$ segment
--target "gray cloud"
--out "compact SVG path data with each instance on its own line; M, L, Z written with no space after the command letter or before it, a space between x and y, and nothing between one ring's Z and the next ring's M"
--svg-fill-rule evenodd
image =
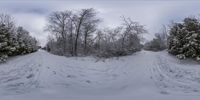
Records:
M17 24L23 26L31 32L31 35L36 37L41 43L43 46L46 42L46 38L48 35L48 33L43 31L44 27L46 23L46 18L52 11L75 10L86 8L93 8L97 9L99 13L99 17L103 19L101 26L108 27L106 26L113 27L121 24L120 17L121 15L132 18L135 21L137 21L146 26L150 33L144 37L151 39L154 33L159 31L163 24L169 24L171 20L177 21L181 21L185 17L192 15L198 15L200 7L200 1L193 0L193 1L176 0L172 1L172 0L168 1L160 0L144 0L140 1L136 0L99 0L68 0L64 1L44 0L37 0L33 1L23 0L2 0L0 3L0 12L5 13L11 14L15 19Z

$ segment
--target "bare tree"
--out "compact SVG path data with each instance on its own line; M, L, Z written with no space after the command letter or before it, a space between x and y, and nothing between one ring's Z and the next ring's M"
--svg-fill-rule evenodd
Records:
M139 35L145 33L147 33L147 30L145 30L144 26L139 24L138 22L134 22L129 18L121 17L123 18L123 22L122 26L124 29L122 36L121 34L122 42L122 49L124 49L126 47L132 47L136 49L140 48L140 39Z
M87 55L88 51L88 47L89 43L87 42L93 42L93 41L92 37L93 39L92 34L93 33L97 30L97 25L100 20L98 19L94 19L96 18L90 20L90 21L83 24L83 28L81 29L83 29L84 41L84 54Z
M71 21L72 16L72 12L70 11L65 11L63 12L54 12L50 15L48 20L49 22L49 24L47 26L47 30L53 33L58 37L56 38L60 38L62 42L63 46L63 54L67 53L66 52L67 46L67 35L70 34L72 39L72 31L68 31L72 29L72 19Z
M89 33L93 32L93 31L96 26L97 21L98 23L98 19L94 18L96 17L96 11L92 8L88 9L82 9L79 13L75 18L77 19L73 20L77 22L75 22L76 30L76 34L74 48L74 54L77 55L78 40L81 32L81 28L84 27L85 27L86 31L85 29L85 46L87 46L87 40L86 40L88 36Z
M139 35L146 32L143 25L141 25L137 22L133 22L130 18L127 18L123 17L123 23L122 25L112 29L106 28L102 30L103 29L98 29L98 27L100 20L97 16L96 17L97 13L94 9L90 8L91 9L83 9L75 13L73 11L54 13L50 17L48 28L52 33L56 33L55 35L56 37L55 42L57 43L57 47L63 43L64 45L57 49L59 50L60 48L64 48L64 53L68 52L69 53L73 56L77 56L79 54L87 55L93 53L97 53L106 57L117 56L126 55L134 52L140 50L141 46L140 43L140 39ZM67 42L63 42L61 41L66 41L67 39ZM68 51L65 50L67 49Z
M72 55L73 56L77 56L79 44L82 45L82 41L83 41L84 49L84 54L87 54L89 45L88 44L93 40L89 37L92 37L92 33L94 33L95 32L98 25L99 20L100 21L97 17L96 19L96 12L94 9L90 8L91 9L82 9L82 10L75 13L72 11L56 12L52 13L49 17L49 22L47 25L47 30L54 34L56 36L56 40L57 42L61 42L61 44L64 44L59 48L63 48L62 53L63 51L63 55L67 53Z

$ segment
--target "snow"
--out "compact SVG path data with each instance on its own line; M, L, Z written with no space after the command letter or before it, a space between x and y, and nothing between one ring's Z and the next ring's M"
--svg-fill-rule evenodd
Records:
M102 59L96 59L92 57L72 57L68 58L60 56L53 55L42 50L38 50L40 51L34 53L22 56L15 57L10 59L6 63L0 64L0 100L170 100L199 100L200 86L200 67L198 63L190 61L181 61L172 56L168 55L166 51L158 52L144 51L138 52L132 55L118 58Z

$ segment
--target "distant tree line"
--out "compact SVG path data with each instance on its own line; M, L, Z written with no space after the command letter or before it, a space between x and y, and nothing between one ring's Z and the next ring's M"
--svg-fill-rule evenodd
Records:
M156 34L155 38L151 41L146 43L143 47L147 50L158 51L162 50L167 49L169 53L176 56L180 59L191 58L200 61L200 21L198 18L194 17L186 17L183 21L178 23L174 22L169 26L169 30L168 33L164 27L164 31L158 34Z
M46 50L54 54L68 56L81 56L94 55L100 57L112 57L128 55L133 53L142 49L154 51L159 51L167 49L170 54L176 55L179 59L190 58L194 58L200 61L200 22L197 18L191 17L186 18L180 23L173 23L168 27L164 26L160 32L155 34L155 38L151 41L147 42L143 45L141 43L141 39L140 35L147 32L143 25L141 25L137 22L133 21L129 18L122 17L122 24L114 28L100 28L98 27L101 20L97 17L97 13L94 9L90 8L91 9L82 9L78 11L69 10L65 11L51 13L48 18L48 22L46 30L51 33L48 39L48 42L46 46Z
M25 54L30 53L36 51L37 51L38 47L37 46L37 40L29 35L29 32L22 27L16 27L16 26L13 20L9 15L5 14L0 14L0 62L5 62L8 57L11 56Z
M72 11L70 10L58 12L54 12L50 14L48 18L48 22L46 30L50 32L51 34L48 39L48 42L45 48L50 52L54 54L68 56L79 56L94 55L100 57L108 57L121 56L131 54L137 51L141 50L142 46L140 43L141 39L139 34L147 33L147 32L142 24L141 26L139 23L133 21L129 18L122 17L122 24L115 28L104 28L102 29L98 27L101 20L97 17L97 13L94 9L90 8L91 9L82 9L78 11Z
M167 49L167 42L168 34L167 27L166 26L162 26L164 27L160 30L162 31L158 33L155 33L155 38L152 38L154 39L150 41L145 43L144 45L144 49L146 50L155 51L161 51Z

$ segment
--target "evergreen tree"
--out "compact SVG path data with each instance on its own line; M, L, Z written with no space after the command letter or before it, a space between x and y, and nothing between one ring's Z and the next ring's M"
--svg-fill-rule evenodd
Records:
M17 55L29 53L37 51L38 47L37 44L37 40L29 35L29 32L25 30L21 27L16 28L14 23L12 19L9 15L1 14L0 15L0 62L4 62L8 56L12 56Z
M8 42L9 38L8 40L9 32L10 31L6 28L4 24L1 24L0 27L0 62L2 62L6 61L6 60L8 56L9 50Z
M177 57L181 59L188 58L194 58L198 60L200 56L200 22L195 18L185 18L183 22L184 23L174 23L170 31L170 35L168 40L169 44L168 49L169 53L176 55Z
M19 45L18 52L19 54L23 54L30 53L36 51L37 51L38 47L37 49L37 40L29 35L29 32L23 29L23 27L18 27L17 32L17 40Z

